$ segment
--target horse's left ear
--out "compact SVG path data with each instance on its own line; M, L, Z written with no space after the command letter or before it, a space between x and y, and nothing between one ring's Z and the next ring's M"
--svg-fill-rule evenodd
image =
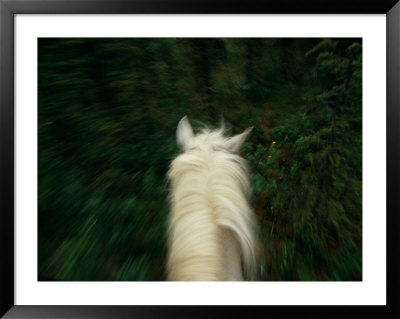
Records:
M253 128L254 127L249 127L242 133L234 136L228 139L227 143L226 141L226 146L229 151L233 153L238 152L240 148L248 137Z
M184 116L180 121L178 124L176 133L177 137L177 142L180 147L185 151L190 148L193 137L193 131L189 121L188 122L187 116Z

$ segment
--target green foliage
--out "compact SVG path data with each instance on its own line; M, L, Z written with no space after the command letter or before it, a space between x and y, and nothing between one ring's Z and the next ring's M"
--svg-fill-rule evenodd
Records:
M262 232L265 242L264 280L361 280L361 209L362 205L361 188L362 147L361 128L362 119L361 106L361 46L357 41L344 48L340 48L339 42L326 39L316 45L307 55L314 55L316 61L314 71L317 81L322 84L314 98L309 99L306 106L299 112L288 117L286 121L272 129L271 136L277 142L265 150L260 144L254 151L255 157L251 159L258 171L254 176L253 184L255 196L259 197L264 191L268 193L266 200L258 201L257 210L263 219ZM264 167L256 158L265 153L270 155L265 160ZM284 259L277 263L277 256Z
M197 128L204 123L215 127L223 120L236 134L249 126L255 126L251 138L243 147L242 152L252 165L253 206L260 221L263 246L259 275L260 280L361 280L362 117L361 84L362 77L361 42L355 39L48 39L39 39L39 279L54 280L165 280L166 224L169 208L166 175L169 164L179 151L175 142L175 129L180 118L187 114Z

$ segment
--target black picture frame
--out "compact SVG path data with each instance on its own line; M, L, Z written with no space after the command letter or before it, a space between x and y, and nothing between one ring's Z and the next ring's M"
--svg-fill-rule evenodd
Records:
M0 237L1 243L0 280L0 314L6 318L146 318L166 317L177 318L231 317L264 316L269 318L284 317L297 317L352 318L356 317L391 318L400 318L399 295L398 291L399 277L399 254L396 246L399 241L399 204L397 198L397 184L400 179L398 166L400 159L398 138L400 134L400 63L400 3L396 0L302 0L238 1L132 0L54 0L50 1L28 0L0 0L0 39L1 43L0 60L0 199ZM386 118L387 210L387 306L188 306L15 306L14 301L14 143L14 18L16 14L122 14L120 13L151 14L232 14L276 14L280 13L291 14L313 13L318 14L386 14L387 28L386 36L387 42L387 92Z

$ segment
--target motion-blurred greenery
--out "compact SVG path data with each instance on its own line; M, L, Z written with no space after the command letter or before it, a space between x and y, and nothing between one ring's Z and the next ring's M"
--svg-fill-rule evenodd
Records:
M39 142L39 214L38 218L39 280L139 280L148 281L165 280L166 232L166 218L169 210L166 174L169 164L179 151L175 141L176 124L186 114L196 128L201 123L217 127L223 118L235 134L250 126L255 126L252 135L241 151L252 166L253 207L260 221L263 250L259 271L259 280L361 280L362 276L362 131L362 103L361 98L362 44L360 39L216 39L126 39L40 38L39 43Z

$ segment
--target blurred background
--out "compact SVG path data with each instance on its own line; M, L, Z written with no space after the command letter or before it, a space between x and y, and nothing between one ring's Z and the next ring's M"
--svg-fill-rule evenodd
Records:
M177 122L186 114L195 128L205 124L216 128L223 118L233 135L250 126L255 126L251 136L240 152L251 164L252 204L260 222L264 253L259 268L259 279L265 281L337 281L362 280L362 39L277 38L265 39L214 38L208 39L129 39L39 38L39 71L38 144L39 153L38 218L38 280L95 281L165 281L166 234L168 210L168 186L166 175L170 161L179 153L175 140Z

